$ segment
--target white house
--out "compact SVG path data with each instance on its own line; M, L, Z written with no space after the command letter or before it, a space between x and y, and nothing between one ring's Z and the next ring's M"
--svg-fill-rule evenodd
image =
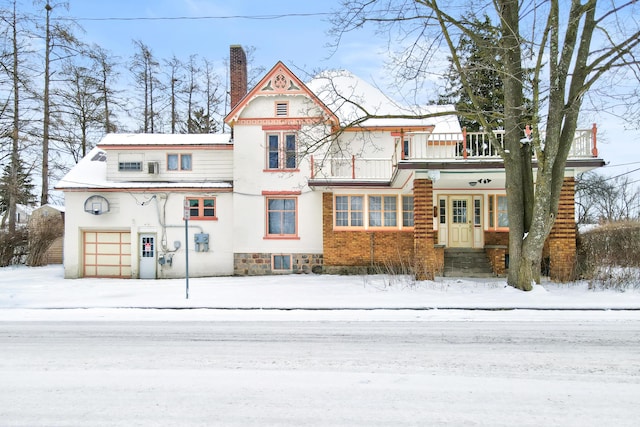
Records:
M378 264L420 264L427 277L442 273L446 256L460 249L482 254L495 274L503 274L508 260L504 164L485 135L464 131L453 114L418 120L415 113L447 112L448 106L434 106L411 110L390 100L378 89L347 72L325 72L305 84L279 61L252 90L246 90L246 58L240 46L231 46L231 110L226 119L232 134L200 135L109 134L56 186L66 194L65 277L117 277L150 278L185 277L187 249L190 276L271 274L295 272L346 271ZM597 155L595 128L578 131L567 167L559 218L547 244L552 276L566 276L576 252L573 212L573 177L580 172L604 165ZM384 118L359 120L363 108ZM185 228L185 209L190 217Z

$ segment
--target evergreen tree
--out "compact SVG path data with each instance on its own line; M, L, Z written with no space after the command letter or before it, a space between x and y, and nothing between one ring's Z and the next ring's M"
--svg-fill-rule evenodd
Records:
M472 13L467 19L469 26L473 28L474 38L464 34L460 37L457 49L458 55L467 85L463 84L463 78L456 68L452 57L448 58L450 63L444 78L446 82L445 94L440 95L438 102L442 104L453 104L460 115L461 126L466 127L468 131L476 132L481 130L479 115L489 124L492 130L504 127L504 92L502 78L503 59L498 48L495 44L498 29L485 14L481 20ZM525 117L531 117L531 103L530 99L525 99ZM525 70L525 81L527 76L531 74L529 70Z
M2 211L2 227L3 229L8 219L10 195L13 193L16 199L16 204L33 205L36 203L36 197L34 193L35 187L30 176L30 171L26 170L24 162L18 157L17 179L13 180L12 175L11 165L6 165L3 169L3 173L0 179L0 211ZM17 185L17 189L12 189L14 181Z

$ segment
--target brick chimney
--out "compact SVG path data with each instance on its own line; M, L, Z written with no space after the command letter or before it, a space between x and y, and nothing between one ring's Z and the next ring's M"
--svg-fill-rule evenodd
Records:
M241 45L230 45L230 109L233 109L247 93L247 61L245 52Z

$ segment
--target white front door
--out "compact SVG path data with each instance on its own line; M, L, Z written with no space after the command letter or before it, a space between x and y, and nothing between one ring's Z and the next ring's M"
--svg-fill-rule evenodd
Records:
M140 279L156 279L156 253L155 234L140 234L140 240L139 251L140 255L139 268L139 275Z
M449 200L449 210L450 214L449 231L449 247L473 247L473 234L472 232L473 226L472 222L473 216L471 197L459 196L452 196Z

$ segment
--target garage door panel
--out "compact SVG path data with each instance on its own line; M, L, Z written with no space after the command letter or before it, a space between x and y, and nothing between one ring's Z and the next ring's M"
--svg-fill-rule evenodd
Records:
M100 232L102 233L97 233L97 240L101 243L118 243L118 245L121 241L121 233L107 232Z
M99 244L96 253L103 254L115 254L120 255L121 253L121 248L120 244L115 245L113 244Z
M84 277L131 277L131 238L129 232L110 232L93 231L84 233Z
M96 264L99 266L119 266L122 264L120 255L110 255L100 254L98 255L97 256L97 260Z
M108 277L120 277L121 275L121 270L120 266L103 266L103 265L97 267L97 276Z

